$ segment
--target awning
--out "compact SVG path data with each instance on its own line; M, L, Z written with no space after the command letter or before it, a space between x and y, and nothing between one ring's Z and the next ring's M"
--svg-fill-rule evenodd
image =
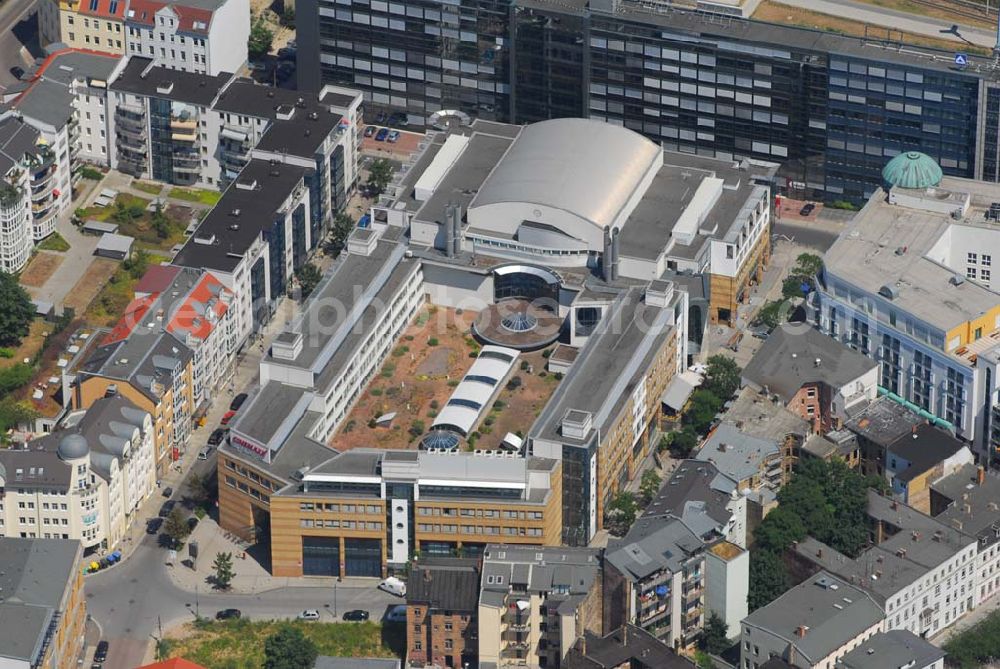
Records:
M228 128L224 128L220 133L221 136L225 138L241 142L247 140L247 133L238 131Z
M675 411L679 411L683 409L694 390L701 382L701 378L696 374L692 372L684 372L675 376L668 385L661 397L662 404Z

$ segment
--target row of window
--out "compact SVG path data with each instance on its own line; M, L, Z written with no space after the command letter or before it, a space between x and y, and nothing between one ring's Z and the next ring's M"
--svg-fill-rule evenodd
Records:
M383 524L380 522L368 522L348 520L323 519L310 519L304 518L300 520L300 527L305 528L324 528L379 531L383 530Z
M490 526L480 526L445 524L435 524L421 523L417 525L417 531L431 533L457 533L466 534L499 535L529 537L542 537L542 528L526 528Z

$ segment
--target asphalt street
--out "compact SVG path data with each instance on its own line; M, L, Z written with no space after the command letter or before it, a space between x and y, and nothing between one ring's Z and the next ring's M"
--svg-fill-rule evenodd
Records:
M180 565L172 567L166 565L167 551L157 545L155 537L146 536L130 558L117 567L87 577L85 583L88 612L97 623L104 639L110 642L110 650L105 669L131 669L141 665L150 639L160 637L160 632L197 615L213 618L218 610L229 608L239 608L245 617L265 619L294 618L304 609L318 609L326 622L338 621L346 610L361 609L369 612L373 620L381 618L389 606L401 603L401 599L377 589L375 581L365 585L345 584L336 588L336 601L333 587L287 587L251 595L232 595L215 592L207 585L196 593L181 590L170 579L167 569L186 569Z
M0 90L4 90L17 80L10 70L14 67L28 68L34 56L41 55L37 37L37 16L35 12L36 0L8 0L0 6L0 66Z

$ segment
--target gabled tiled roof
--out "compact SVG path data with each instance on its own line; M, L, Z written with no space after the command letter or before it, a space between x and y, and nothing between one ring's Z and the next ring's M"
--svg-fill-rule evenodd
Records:
M129 6L127 20L131 23L147 26L154 26L156 14L166 6L178 18L178 32L201 34L207 35L212 21L214 10L221 6L222 2L194 2L182 4L155 0L132 0Z

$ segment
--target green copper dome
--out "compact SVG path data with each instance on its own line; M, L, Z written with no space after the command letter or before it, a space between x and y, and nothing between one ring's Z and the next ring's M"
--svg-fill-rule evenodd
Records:
M883 179L892 186L909 189L924 189L937 186L942 178L942 171L939 165L931 158L923 153L915 151L909 151L896 156L885 166L882 172Z

